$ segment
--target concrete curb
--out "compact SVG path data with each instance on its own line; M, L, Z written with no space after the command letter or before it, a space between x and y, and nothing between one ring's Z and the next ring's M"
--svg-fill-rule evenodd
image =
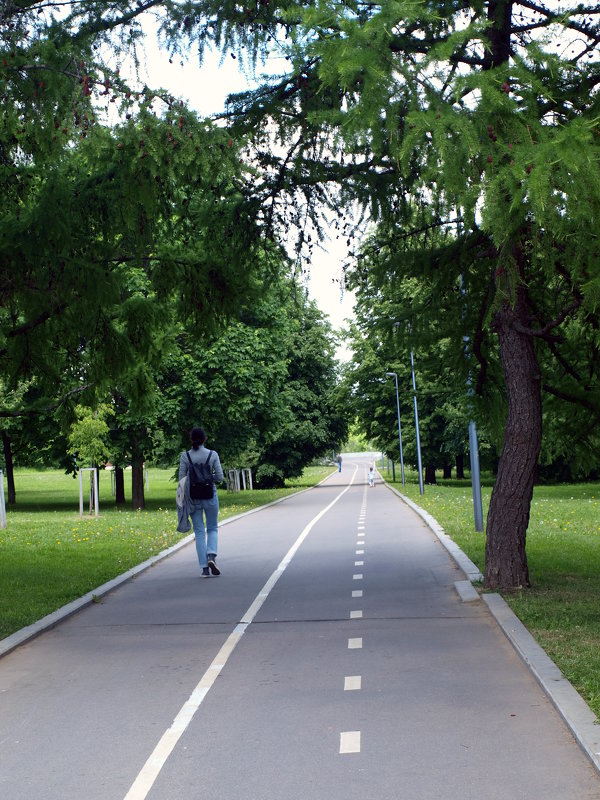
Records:
M62 621L98 600L103 596L139 575L159 562L167 558L192 542L194 538L193 532L180 540L176 544L114 578L82 596L59 608L28 626L19 630L0 641L0 658L55 626ZM291 498L310 490L316 487L309 487L250 510L227 518L219 522L219 527L283 502ZM319 486L331 476L328 476L315 486Z
M466 580L464 581L458 581L454 582L454 586L462 601L463 602L480 602L481 596L472 585L471 581Z
M528 667L556 709L570 729L577 742L584 751L598 772L600 772L600 726L596 722L595 715L583 699L512 611L504 599L498 593L482 594L482 599L519 655Z
M575 739L596 769L600 774L600 727L593 712L572 685L562 674L559 669L499 594L493 593L478 594L470 582L482 580L483 576L475 565L445 533L437 521L425 511L386 483L387 487L398 496L422 518L446 548L451 556L468 577L469 581L457 581L454 585L463 602L475 601L474 594L484 601L499 626L567 725Z

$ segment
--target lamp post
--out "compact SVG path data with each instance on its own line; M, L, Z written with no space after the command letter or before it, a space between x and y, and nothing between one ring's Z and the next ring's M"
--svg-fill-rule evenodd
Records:
M474 515L475 529L478 532L484 532L483 517L478 439L476 425L475 421L471 420L468 427L469 435L469 447ZM472 401L473 391L471 379L471 371L469 366L467 378L467 392L469 411L472 412ZM467 311L466 292L463 285L463 277L461 273L459 277L461 293L465 299L463 310L463 320ZM470 363L469 343L470 339L468 335L463 336L465 359Z
M418 413L414 367L413 352L411 347L410 353L411 369L413 390L414 412L415 419L416 439L417 454L419 478L420 495L424 495L423 475L420 440Z
M405 484L405 479L402 444L400 415L399 400L398 377L396 372L386 372L386 376L394 376L395 380L397 407L398 430L401 473L401 480L403 487Z

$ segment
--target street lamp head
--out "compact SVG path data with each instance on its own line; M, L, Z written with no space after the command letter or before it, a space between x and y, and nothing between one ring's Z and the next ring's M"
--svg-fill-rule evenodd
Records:
M398 373L392 372L386 372L386 375L389 376L394 376Z

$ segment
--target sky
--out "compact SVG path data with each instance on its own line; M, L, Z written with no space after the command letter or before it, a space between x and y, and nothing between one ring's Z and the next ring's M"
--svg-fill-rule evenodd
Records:
M223 59L217 54L206 54L201 68L194 57L182 62L180 56L175 56L170 60L168 52L159 48L154 33L150 31L146 33L144 72L139 75L150 86L168 89L172 94L184 100L203 117L224 112L227 95L248 88L248 80L239 69L238 62L230 57ZM327 314L334 329L342 327L346 319L353 317L353 294L341 290L342 266L347 254L345 239L336 239L333 230L331 241L326 243L327 251L315 248L309 270L309 277L307 283L309 294L317 303L320 309ZM342 345L337 352L338 360L349 360L350 352ZM271 65L267 64L264 71L283 72L283 66L278 66L276 61Z

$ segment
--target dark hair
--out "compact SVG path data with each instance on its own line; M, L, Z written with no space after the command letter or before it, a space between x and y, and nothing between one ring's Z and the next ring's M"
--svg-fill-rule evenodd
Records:
M189 436L194 450L198 449L200 445L201 445L205 442L207 437L205 431L199 427L195 427L191 429Z

